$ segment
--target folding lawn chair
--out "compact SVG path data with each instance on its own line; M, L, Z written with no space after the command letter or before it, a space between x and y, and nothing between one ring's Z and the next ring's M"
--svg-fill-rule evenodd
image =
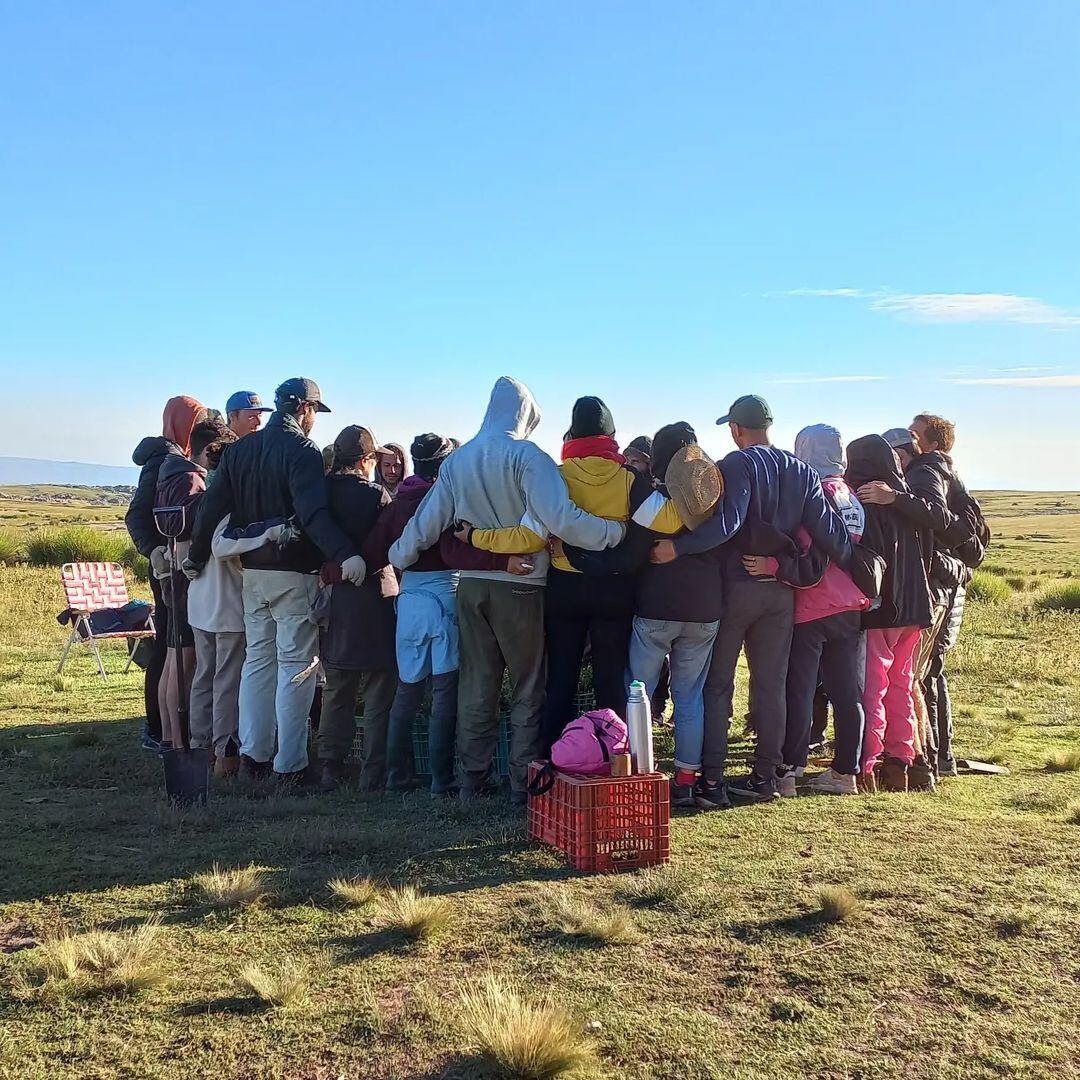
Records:
M125 638L131 641L124 673L130 669L139 639L155 637L153 615L149 614L145 629L136 630L122 629L103 633L94 631L91 616L99 612L121 609L130 602L123 567L116 563L88 563L65 563L61 569L61 578L73 623L72 630L60 660L58 674L62 672L72 645L81 643L91 648L96 658L100 677L107 682L107 676L98 643L103 640Z

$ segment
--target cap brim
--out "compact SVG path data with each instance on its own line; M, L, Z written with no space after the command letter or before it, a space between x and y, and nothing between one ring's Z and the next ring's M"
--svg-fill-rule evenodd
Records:
M331 409L323 402L319 401L314 403L316 406L316 411L322 413L330 413Z
M373 453L386 454L394 454L397 452L381 445L377 445L374 449Z
M731 419L730 414L728 414L718 419L716 422L717 425L723 425L721 424L729 423Z

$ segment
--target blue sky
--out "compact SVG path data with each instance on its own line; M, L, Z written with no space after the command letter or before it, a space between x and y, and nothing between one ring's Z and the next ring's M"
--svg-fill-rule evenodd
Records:
M594 392L609 401L623 439L687 418L714 452L730 448L713 421L739 393L762 392L773 404L781 446L805 423L835 422L848 438L908 422L915 411L937 410L958 422L957 460L973 486L1080 488L1080 74L1080 7L1073 3L505 3L69 3L0 5L0 360L11 405L0 433L0 454L125 463L140 436L157 431L163 398L185 392L219 408L237 387L264 393L293 373L317 378L335 412L314 433L324 443L345 423L368 423L384 441L431 429L466 437L475 431L494 377L510 373L531 385L546 415L538 440L555 450L575 396Z

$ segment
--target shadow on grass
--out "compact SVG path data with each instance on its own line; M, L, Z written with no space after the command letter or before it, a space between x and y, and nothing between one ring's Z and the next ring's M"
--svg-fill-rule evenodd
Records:
M748 922L731 926L729 930L731 936L746 944L756 944L769 935L779 935L801 937L815 937L836 926L836 922L826 916L820 911L815 910L807 913L776 918L760 922Z
M233 995L210 999L204 999L179 1006L176 1010L177 1015L187 1017L206 1015L228 1014L241 1016L262 1014L270 1010L270 1006L260 998L251 995L245 996Z
M325 945L334 952L336 961L342 964L353 964L376 956L389 954L404 955L420 951L429 943L419 939L411 938L399 931L388 929L373 929L367 932L333 937L326 940ZM438 942L430 942L436 946Z

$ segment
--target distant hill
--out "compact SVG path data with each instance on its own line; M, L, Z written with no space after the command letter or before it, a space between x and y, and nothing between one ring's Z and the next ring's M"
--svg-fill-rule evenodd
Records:
M0 457L0 484L11 485L73 485L102 486L135 485L138 479L139 469L135 467L109 466L79 462L69 462L11 457Z

